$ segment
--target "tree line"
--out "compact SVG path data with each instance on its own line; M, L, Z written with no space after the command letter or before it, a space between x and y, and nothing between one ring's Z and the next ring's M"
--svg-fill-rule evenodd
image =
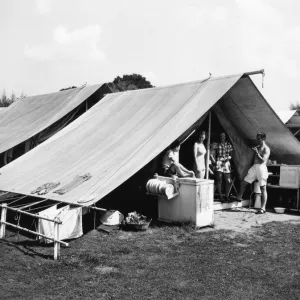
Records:
M139 74L132 73L134 74L124 75L122 77L118 76L112 81L107 83L113 93L116 92L120 92L124 91L131 90L141 89L154 87L146 78ZM13 91L10 96L7 96L6 92L4 89L0 98L0 107L6 107L13 103L15 100L20 99L26 97L26 94L22 93L19 97L16 97L15 93ZM60 91L63 91L71 89L78 88L75 86L70 86L72 87L68 87L60 89Z
M15 96L17 95L12 91L10 96L7 95L5 90L3 90L3 91L0 98L0 107L7 107L11 104L18 99L20 99L26 97L26 94L23 93L23 91L19 97Z
M141 89L154 87L146 78L139 74L134 73L132 74L128 74L121 76L123 77L118 76L112 81L107 83L113 93L118 92L124 92L122 91ZM26 94L23 93L17 98L13 91L10 96L7 96L4 89L0 98L0 107L7 107L17 99L20 99L26 97ZM298 102L295 104L290 104L290 110L300 110L300 103ZM77 88L75 85L70 87L63 88L59 90L62 91L70 89Z
M290 110L295 110L300 111L300 103L298 102L295 104L291 104L290 106Z

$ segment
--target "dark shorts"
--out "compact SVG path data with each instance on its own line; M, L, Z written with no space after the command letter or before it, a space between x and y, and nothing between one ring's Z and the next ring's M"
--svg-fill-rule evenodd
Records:
M168 176L176 175L176 171L173 170L172 165L172 164L169 166L162 166L162 171L163 175Z

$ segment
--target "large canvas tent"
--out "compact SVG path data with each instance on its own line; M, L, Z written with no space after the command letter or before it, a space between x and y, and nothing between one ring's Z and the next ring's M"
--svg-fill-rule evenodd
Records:
M282 121L282 122L286 124L287 122L288 124L295 114L296 116L299 114L296 114L297 110L283 110L279 111L276 111L277 114Z
M1 115L6 112L7 108L8 107L0 107L0 115Z
M79 88L69 89L54 93L27 97L18 100L5 109L5 113L1 113L0 124L0 165L8 163L7 156L11 159L16 158L47 139L71 122L101 99L106 94L111 92L107 84L97 84L99 85L83 86Z
M282 121L286 126L294 135L299 141L300 139L300 111L294 110L284 110L282 111L278 111L277 113L280 118Z
M213 111L228 134L235 150L234 159L238 175L241 178L250 165L253 154L249 146L259 131L266 131L273 158L282 163L300 164L300 145L269 105L248 76L244 74L223 77L213 78L200 81L163 87L110 94L83 115L42 144L10 164L0 169L0 190L27 195L34 193L35 196L77 205L90 206L98 201L124 182L154 158L176 139L183 140L203 121L209 111ZM53 186L43 191L41 196L36 192L38 187L48 186Z

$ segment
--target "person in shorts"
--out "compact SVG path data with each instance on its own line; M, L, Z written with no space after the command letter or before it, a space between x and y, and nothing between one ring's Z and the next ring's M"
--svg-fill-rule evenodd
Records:
M180 144L177 140L171 144L171 146L166 151L163 156L162 161L162 165L163 173L165 176L172 177L176 176L181 177L195 177L195 175L193 171L187 170L184 166L179 163L179 156Z
M252 148L255 153L254 165L249 169L247 174L241 184L239 194L237 198L238 201L241 201L246 188L250 184L251 184L256 180L258 180L260 186L262 198L261 196L261 209L257 211L257 214L264 214L266 210L267 196L266 183L267 185L268 172L267 165L266 165L270 155L270 148L266 144L266 134L262 132L259 132L256 137L258 144L258 146Z

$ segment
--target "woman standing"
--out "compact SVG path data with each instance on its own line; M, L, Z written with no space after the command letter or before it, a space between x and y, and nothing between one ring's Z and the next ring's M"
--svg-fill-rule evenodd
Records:
M205 159L206 149L203 143L206 137L206 135L205 131L201 131L199 135L198 141L195 142L194 147L194 170L196 178L204 179L205 175L206 168L205 163Z

